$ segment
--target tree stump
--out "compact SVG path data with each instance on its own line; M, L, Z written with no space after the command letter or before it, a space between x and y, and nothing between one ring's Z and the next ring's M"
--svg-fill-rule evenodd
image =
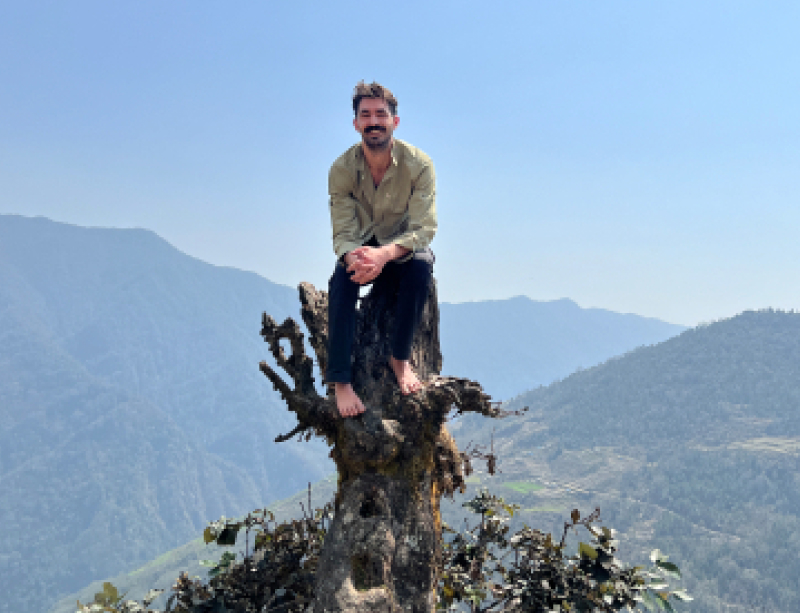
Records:
M316 575L314 612L432 612L435 607L435 591L442 550L441 535L440 498L463 489L462 455L444 425L450 410L477 412L494 418L502 413L476 383L465 379L439 376L442 360L439 343L439 312L434 280L420 326L415 336L410 362L425 384L420 392L403 397L388 364L396 295L373 290L359 302L353 356L353 385L368 410L357 418L339 418L331 385L323 398L314 387L312 358L305 354L302 331L292 318L279 325L264 313L262 333L278 363L294 381L293 389L264 361L259 366L298 418L297 428L275 440L280 442L298 435L320 435L327 440L339 474L334 517L324 543ZM327 363L327 294L304 282L299 287L302 315L322 374ZM279 341L288 339L292 354L287 356Z

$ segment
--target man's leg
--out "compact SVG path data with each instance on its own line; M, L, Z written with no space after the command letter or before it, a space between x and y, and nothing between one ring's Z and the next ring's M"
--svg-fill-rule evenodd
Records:
M408 394L418 391L421 387L421 382L412 369L409 361L414 334L418 328L429 292L432 272L432 263L426 259L415 257L406 262L393 264L397 278L398 290L394 332L391 345L392 353L390 364L394 372L402 393Z
M359 285L351 280L344 266L338 262L329 282L328 322L329 326L328 353L328 363L325 377L326 383L334 383L338 411L342 417L350 417L364 412L365 408L351 386L352 374L351 361L353 340L355 325L355 309L359 293Z

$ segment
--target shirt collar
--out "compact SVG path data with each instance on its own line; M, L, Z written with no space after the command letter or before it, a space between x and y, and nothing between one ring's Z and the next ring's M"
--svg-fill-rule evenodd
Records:
M363 150L363 142L359 142L355 152L355 156L361 170L365 169L366 162ZM392 139L392 146L390 150L391 160L391 166L398 166L398 160L399 148L397 139Z

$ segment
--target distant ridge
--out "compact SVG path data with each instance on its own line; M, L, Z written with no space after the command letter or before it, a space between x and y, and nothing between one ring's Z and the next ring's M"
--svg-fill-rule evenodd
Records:
M441 330L445 374L471 377L484 382L488 392L499 399L506 400L525 390L548 384L580 368L586 368L640 346L659 343L683 331L686 327L632 314L622 314L600 309L583 309L570 299L540 302L521 296L508 299L454 304L442 303Z

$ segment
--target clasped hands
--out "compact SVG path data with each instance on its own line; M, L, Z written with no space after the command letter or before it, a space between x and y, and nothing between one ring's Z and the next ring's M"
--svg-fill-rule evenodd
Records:
M386 263L392 259L391 255L385 247L375 247L363 246L349 252L345 257L346 269L348 273L351 273L351 280L359 284L363 285L372 281L381 273Z

